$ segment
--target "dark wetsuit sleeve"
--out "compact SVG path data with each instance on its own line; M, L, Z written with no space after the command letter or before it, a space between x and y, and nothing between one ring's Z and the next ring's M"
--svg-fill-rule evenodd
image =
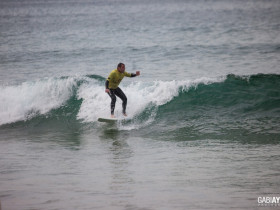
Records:
M106 89L109 89L109 82L110 81L106 80L105 85Z
M131 72L131 77L133 77L138 76L136 74L132 73Z

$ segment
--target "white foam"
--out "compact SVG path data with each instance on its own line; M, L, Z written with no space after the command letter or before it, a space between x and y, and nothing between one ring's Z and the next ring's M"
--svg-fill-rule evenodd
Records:
M79 78L73 78L57 79L54 78L23 83L17 86L6 86L0 87L0 125L29 119L38 114L46 114L51 110L62 106L73 94L73 87L77 88L77 81L83 81L77 92L77 97L82 100L82 104L76 118L86 122L96 122L99 117L110 117L110 104L111 100L107 93L105 93L105 88L103 82L85 77ZM166 104L179 94L180 90L187 91L190 87L194 87L201 83L206 84L223 81L226 78L218 78L214 79L208 78L201 78L196 80L166 81L142 82L144 81L132 82L125 81L120 86L126 95L128 99L127 111L128 119L133 119L130 124L122 126L122 129L133 129L148 125L153 122L156 115L157 107ZM122 101L117 97L115 113L118 117L122 117ZM139 120L134 120L146 109L150 109L150 115L148 119L146 117L145 122Z
M20 85L16 86L8 86L0 87L0 125L15 122L22 120L26 120L32 117L37 114L45 114L51 110L59 107L68 100L71 96L73 87L77 85L73 78L63 79L52 79L39 80L34 82L25 82Z
M77 94L79 99L83 99L79 112L77 115L77 118L82 120L85 122L92 122L96 121L100 117L109 117L110 115L110 110L109 106L110 102L109 97L105 92L105 86L106 85L102 86L94 80L92 80L81 85Z
M187 91L190 87L194 87L200 84L209 84L215 82L219 82L224 81L225 78L218 78L214 79L208 78L201 78L196 80L175 81L165 81L143 82L143 81L128 83L124 83L120 86L123 91L126 95L128 99L127 109L128 119L132 119L136 116L142 113L147 107L152 106L158 107L171 101L174 97L178 96L180 89ZM77 117L85 122L95 122L100 117L110 117L110 102L111 100L107 93L105 93L105 86L100 84L95 81L90 81L87 83L82 85L79 89L78 93L78 97L83 100L80 110ZM155 113L152 113L149 119L145 122L141 122L141 125L137 124L133 124L122 126L122 129L128 130L146 126L153 121L155 117ZM121 116L122 110L121 99L117 98L115 113L116 115Z

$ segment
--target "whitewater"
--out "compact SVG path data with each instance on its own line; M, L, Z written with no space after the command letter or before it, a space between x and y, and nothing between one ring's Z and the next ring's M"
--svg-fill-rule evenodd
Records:
M1 104L0 113L1 124L14 123L18 121L26 121L37 115L45 115L52 110L66 105L68 101L71 97L75 97L78 100L82 100L81 106L76 118L86 122L95 122L99 116L108 116L110 100L104 89L105 79L97 75L92 75L87 77L76 77L54 78L44 79L32 82L25 82L20 85L12 86L6 86L1 88L1 93L0 97L2 102ZM195 87L199 84L206 84L226 80L222 77L217 79L203 78L192 81L174 81L137 82L127 83L123 88L130 102L130 106L128 106L128 111L130 114L128 119L130 119L142 112L150 106L159 106L165 104L178 95L180 89L187 91L190 87Z
M189 119L192 113L201 112L197 117L202 117L205 121L205 116L210 114L214 116L208 118L213 122L223 114L223 122L216 126L223 127L228 120L240 117L239 122L243 120L253 119L257 121L260 114L270 118L271 125L266 132L273 133L279 133L278 125L279 103L279 75L252 75L248 76L226 75L228 76L213 78L202 78L193 80L177 81L156 81L152 82L134 81L126 81L122 87L129 100L127 109L129 116L125 118L127 123L122 123L118 129L129 130L143 128L155 123L159 117L163 123L169 118L170 122L177 121L185 117L184 122ZM89 75L81 77L68 77L44 79L32 82L25 82L20 85L2 87L0 96L1 100L1 125L10 124L20 122L27 123L34 118L39 117L48 118L58 114L64 117L77 121L81 125L91 123L96 123L99 117L109 117L110 98L104 91L105 78L98 75ZM117 101L116 116L123 120L121 113L121 100ZM267 120L259 124L255 123L255 128L259 133L263 132L262 126ZM237 125L233 122L228 125L230 130L235 130ZM254 126L247 126L252 132ZM170 126L167 120L165 126ZM247 127L243 121L243 128ZM63 111L68 107L68 112ZM69 107L73 107L72 111Z

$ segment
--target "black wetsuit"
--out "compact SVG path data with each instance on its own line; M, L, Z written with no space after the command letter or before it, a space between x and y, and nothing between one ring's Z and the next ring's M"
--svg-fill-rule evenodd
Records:
M124 72L126 73L120 73L116 70L113 70L111 74L109 76L105 83L106 89L108 89L111 91L108 93L111 98L111 115L114 115L115 106L116 100L116 96L118 96L122 101L123 114L126 114L127 98L125 94L123 92L118 86L118 85L124 76L133 77L134 77L137 75L132 73L131 74ZM110 86L112 86L115 88L110 88ZM114 77L118 77L117 78L116 80ZM120 77L119 79L118 76ZM116 81L118 82L113 82ZM116 75L117 73L117 76Z
M110 92L108 93L111 98L111 113L113 116L115 107L116 100L116 96L119 96L117 97L121 98L122 102L123 114L126 114L127 98L126 96L121 89L121 88L117 87L119 88L114 89L110 89Z

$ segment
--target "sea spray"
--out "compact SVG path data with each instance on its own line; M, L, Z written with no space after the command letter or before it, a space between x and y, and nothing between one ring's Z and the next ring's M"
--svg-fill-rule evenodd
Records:
M129 130L146 126L153 122L157 114L157 108L171 101L178 96L181 91L188 91L188 88L195 87L199 84L204 84L206 85L211 83L224 81L226 77L220 77L218 78L200 78L196 80L186 80L178 81L174 80L170 81L161 81L145 82L141 81L133 82L123 82L120 86L128 98L127 113L128 113L127 121L131 123L122 124L121 129ZM98 79L98 81L94 80L85 82L80 86L77 94L78 98L82 100L82 103L77 118L87 123L96 122L99 117L110 117L110 103L111 99L105 91L104 83L105 78L103 82ZM122 107L121 105L122 101L118 98L117 99L115 114L118 117L122 117L121 112Z
M81 85L77 93L77 97L82 100L82 102L79 113L77 114L77 118L82 120L85 122L91 122L95 121L100 117L104 117L109 115L109 97L105 92L105 86L103 86L97 83L93 80L88 82Z
M14 86L5 86L0 88L0 125L20 121L28 120L39 114L42 115L48 113L50 110L58 108L64 104L70 98L73 93L73 89L77 84L75 78L69 78L61 79L49 78L49 79L30 82L25 82L20 85Z
M125 122L120 124L119 129L124 130L142 129L156 126L156 130L160 132L161 129L172 128L177 133L178 126L183 130L191 126L195 133L205 133L210 128L218 133L223 133L228 130L237 130L244 129L249 132L266 133L278 133L280 109L279 75L254 75L244 76L228 75L224 77L188 79L177 81L138 81L126 80L120 85L128 99L127 111L128 115ZM51 118L57 121L63 120L75 123L82 127L86 124L96 125L99 117L110 117L110 98L105 91L105 78L95 75L74 77L54 78L23 83L17 86L4 86L0 88L1 103L0 108L0 119L1 125L20 121L35 119L40 115L40 121L46 118ZM116 116L121 117L122 102L118 97L115 110Z

